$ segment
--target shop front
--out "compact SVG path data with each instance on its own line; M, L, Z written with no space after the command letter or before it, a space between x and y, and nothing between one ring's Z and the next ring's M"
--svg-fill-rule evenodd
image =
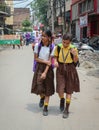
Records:
M89 23L90 27L89 25L90 29L90 37L97 36L99 36L99 15L90 15L89 18Z

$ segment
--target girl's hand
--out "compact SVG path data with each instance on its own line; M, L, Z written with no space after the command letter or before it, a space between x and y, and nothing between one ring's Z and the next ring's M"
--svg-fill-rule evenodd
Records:
M70 52L74 55L72 56L77 56L77 51L73 48L71 50L70 48Z
M59 65L57 61L55 61L54 64L55 67L59 67Z
M46 77L46 73L44 72L42 73L40 78L43 79L47 78Z
M73 61L76 62L78 61L78 57L77 50L76 51L73 47L70 51L73 55Z

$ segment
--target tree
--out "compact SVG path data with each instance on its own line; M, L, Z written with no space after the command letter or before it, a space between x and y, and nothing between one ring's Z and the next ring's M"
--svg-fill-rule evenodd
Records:
M31 5L31 7L33 10L35 14L38 18L38 20L46 26L48 25L47 15L48 5L48 0L34 0Z
M30 27L31 24L29 20L28 21L27 19L23 21L22 24L23 27Z
M30 21L26 19L26 21L25 19L22 23L23 29L22 30L26 32L27 31L32 31L31 26L31 25Z

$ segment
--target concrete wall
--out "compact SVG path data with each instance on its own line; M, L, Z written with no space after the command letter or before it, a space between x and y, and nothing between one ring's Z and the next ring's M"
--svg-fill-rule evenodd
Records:
M71 11L72 15L72 20L74 20L78 19L78 3L73 5L72 6L72 13Z
M67 2L66 0L66 11L69 11L71 8L71 4L72 0L68 0Z
M8 7L9 5L11 8L11 14L12 14L10 17L6 17L5 24L9 25L13 25L13 14L14 10L13 5L13 0L10 1L8 0L5 1Z
M97 0L97 13L99 13L99 0Z
M21 29L22 27L22 22L27 19L30 20L30 8L14 8L14 18L13 16L14 20L14 27L12 28L17 29Z
M79 41L80 39L80 29L78 21L76 21L76 36Z

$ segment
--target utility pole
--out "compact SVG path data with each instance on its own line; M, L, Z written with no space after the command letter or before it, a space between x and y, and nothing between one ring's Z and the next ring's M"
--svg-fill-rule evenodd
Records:
M63 21L62 8L62 2L63 1L59 0L60 4L60 11L61 23L60 27L61 25L61 32L63 35Z
M53 0L51 0L51 5L52 17L51 16L52 20L52 33L54 33L54 17L53 4Z
M62 1L64 2L64 34L66 30L66 0Z

